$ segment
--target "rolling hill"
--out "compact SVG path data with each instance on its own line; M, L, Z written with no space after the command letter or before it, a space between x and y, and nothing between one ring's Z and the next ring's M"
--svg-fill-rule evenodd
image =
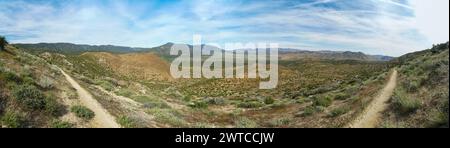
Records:
M104 52L121 53L125 53L136 52L146 50L145 48L137 48L120 46L106 45L86 45L67 43L38 43L36 44L13 44L13 46L15 46L24 50L30 53L36 54L40 54L46 52L65 54L81 54L85 52Z
M260 90L257 86L260 79L172 79L169 74L169 63L175 57L168 54L173 43L152 48L134 48L115 46L96 46L69 44L50 44L28 45L20 44L8 45L6 51L0 51L0 123L1 127L100 127L94 122L100 119L107 119L108 123L117 124L123 127L303 127L344 127L363 112L393 76L392 67L398 70L398 84L389 100L387 109L383 111L382 122L376 127L448 127L448 43L437 45L430 49L405 55L388 61L392 57L368 55L358 52L312 51L304 51L293 49L280 49L279 84L275 90ZM38 99L22 99L21 91L34 92L26 95L36 95ZM87 102L94 101L96 105L82 103L87 99L80 96L89 96ZM100 109L93 109L92 106L100 106ZM70 77L70 83L65 80Z
M94 46L90 45L82 45L67 43L49 43L27 44L15 44L13 45L23 49L28 52L36 54L40 54L46 52L65 54L81 54L85 52L99 52L122 53L143 53L147 52L154 53L159 56L169 61L173 60L177 56L170 56L170 48L176 44L170 42L163 45L155 47L149 48L140 48L119 46L105 45ZM372 61L388 61L394 58L393 57L381 55L368 55L361 52L341 51L310 51L297 49L285 48L280 48L279 51L280 58L284 60L317 59L342 60L349 60ZM217 47L206 45L202 45L202 48L208 47L213 48L217 48ZM188 45L186 44L192 51L194 45Z

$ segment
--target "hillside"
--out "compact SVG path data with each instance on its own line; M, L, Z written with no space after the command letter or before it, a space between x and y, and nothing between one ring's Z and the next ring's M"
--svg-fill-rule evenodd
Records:
M94 116L93 114L90 114L89 109L82 108L85 114L77 114L81 112L73 112L72 108L81 104L78 100L78 96L76 92L67 82L56 66L48 63L43 59L27 53L8 45L4 51L0 51L0 127L20 128L29 127L48 127L57 128L80 127L91 127L91 122L87 119L79 118L85 115Z
M30 53L36 54L40 54L46 52L58 53L63 54L81 54L85 52L104 52L121 53L125 53L136 52L146 50L145 48L136 48L120 46L106 45L84 45L68 43L40 43L36 44L13 44L13 46L15 46L24 50Z
M167 56L171 43L142 52L122 54L103 52L87 52L77 55L66 55L47 52L37 55L51 63L57 65L65 70L83 87L89 92L113 115L119 119L126 119L135 127L291 127L328 127L343 126L347 122L363 108L365 103L369 102L372 94L380 89L387 76L388 64L383 62L321 59L311 61L307 60L280 60L280 83L277 89L269 91L258 89L259 79L178 79L174 81L168 76L168 60ZM129 102L138 102L130 104L142 104L141 107L128 106ZM155 120L149 120L146 116L154 116ZM136 111L141 113L132 114ZM318 118L322 120L313 120Z
M380 55L368 55L361 52L354 52L346 51L342 52L334 51L308 51L293 49L280 49L280 58L283 60L290 60L311 59L319 59L323 60L327 59L336 60L348 60L369 61L388 61L393 59L393 57Z
M92 57L98 60L98 64L104 65L110 68L114 71L121 75L128 77L136 79L147 80L170 80L171 78L169 70L170 64L162 59L156 55L151 53L140 53L118 54L114 54L103 52L87 52L89 53L84 53L79 57Z
M170 42L163 45L151 48L139 48L119 46L105 45L101 45L97 46L93 45L83 45L67 43L49 43L27 44L13 44L13 45L26 51L30 53L37 54L48 52L52 53L69 54L74 55L81 54L85 52L106 52L123 54L126 53L146 53L148 52L153 53L168 61L172 61L176 56L170 56L170 48L176 44ZM355 52L345 51L341 52L335 51L309 51L296 49L284 48L280 48L279 51L280 58L283 60L294 60L309 59L332 60L348 60L371 61L388 61L394 58L393 57L380 55L368 55L361 52ZM202 45L202 48L208 47L213 48L217 47L206 45ZM190 48L191 53L193 49L193 45L189 45L185 44Z
M8 45L6 51L0 51L1 80L0 117L2 127L100 127L104 124L125 127L307 127L344 127L361 116L370 104L381 104L390 99L381 116L382 122L377 127L448 127L448 43L436 45L431 49L405 55L388 62L383 61L391 57L365 55L364 53L352 52L280 50L279 81L277 89L267 90L258 89L259 79L172 79L169 74L169 62L174 56L168 55L172 42L162 46L125 53L112 52L105 48L105 52L83 52L91 49L71 50L78 54L67 54L64 50L46 52L38 47L32 54L27 53L30 49L17 48L17 44L13 46ZM21 89L32 90L35 99L23 101L18 93ZM389 99L390 94L382 95L382 100L377 100L386 88L394 89L394 95Z
M400 77L398 81L399 85L389 103L390 107L385 113L384 122L380 127L413 127L417 128L424 127L449 127L449 55L449 42L433 46L433 48L413 53L407 54L392 61L398 65L399 77Z

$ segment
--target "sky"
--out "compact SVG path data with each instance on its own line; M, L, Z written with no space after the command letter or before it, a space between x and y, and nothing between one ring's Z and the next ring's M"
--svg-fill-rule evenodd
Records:
M227 43L278 43L280 47L310 50L360 51L365 53L397 56L414 51L426 49L437 43L447 42L449 38L449 0L0 0L0 35L6 36L9 41L15 43L66 42L81 44L103 45L107 44L137 47L154 47L170 42L192 44L192 35L202 35L203 43L215 43L221 45Z

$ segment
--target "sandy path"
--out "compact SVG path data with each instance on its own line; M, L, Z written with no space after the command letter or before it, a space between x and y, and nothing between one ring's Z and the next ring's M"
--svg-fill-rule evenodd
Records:
M381 112L385 110L389 104L385 103L390 99L396 86L397 80L397 72L398 71L394 70L388 82L379 95L374 98L373 100L369 105L358 118L351 123L346 127L355 128L372 128L376 127L379 122L379 120L381 116Z
M131 112L133 116L138 118L144 122L146 127L151 127L151 128L155 127L157 128L159 127L157 123L154 120L155 117L144 112L145 108L144 108L142 103L134 101L134 100L127 97L117 95L114 93L106 90L99 86L94 86L94 87L113 98L117 100L116 101L120 102L121 106L130 111L132 111Z
M120 125L115 122L115 118L105 109L102 106L98 101L93 98L91 94L79 85L72 77L67 74L61 69L60 68L61 73L65 76L66 80L71 84L73 88L75 88L79 96L79 98L82 104L93 111L95 113L95 117L92 120L93 125L91 126L98 128L120 128Z

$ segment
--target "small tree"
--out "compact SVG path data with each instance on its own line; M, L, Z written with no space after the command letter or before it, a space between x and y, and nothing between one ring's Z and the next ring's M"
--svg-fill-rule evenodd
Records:
M1 36L0 37L0 50L4 50L6 45L8 44L8 43L5 37Z

